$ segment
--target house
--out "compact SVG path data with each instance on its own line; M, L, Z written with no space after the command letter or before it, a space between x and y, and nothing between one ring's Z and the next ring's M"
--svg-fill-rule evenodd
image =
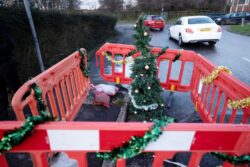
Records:
M250 12L250 0L228 0L227 3L228 4L230 5L230 12Z

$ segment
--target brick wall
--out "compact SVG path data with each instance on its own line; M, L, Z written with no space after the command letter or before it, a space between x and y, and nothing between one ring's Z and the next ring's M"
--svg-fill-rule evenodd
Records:
M250 12L250 2L248 2L248 5L240 5L238 4L238 0L233 0L232 6L230 10L230 12L242 12L240 11Z

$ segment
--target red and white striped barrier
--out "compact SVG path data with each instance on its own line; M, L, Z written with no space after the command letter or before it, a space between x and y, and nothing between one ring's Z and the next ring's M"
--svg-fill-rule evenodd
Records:
M22 144L14 148L13 151L36 151L40 150L53 151L109 151L116 147L121 146L124 141L128 141L133 136L143 136L146 131L150 129L151 123L142 124L138 123L106 123L102 122L98 123L62 122L54 122L46 125L40 125L31 136L33 137L28 137ZM206 152L211 151L244 153L250 152L250 127L246 125L227 125L217 124L212 127L207 124L170 124L165 128L163 133L158 140L149 144L145 151L149 152L160 151L189 151L193 152L198 151ZM8 129L11 129L20 125L20 123L12 122L4 126L0 126L0 137L2 137L4 132Z

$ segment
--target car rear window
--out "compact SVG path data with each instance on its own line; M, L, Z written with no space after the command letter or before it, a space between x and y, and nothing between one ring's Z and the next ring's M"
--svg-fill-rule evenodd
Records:
M164 19L160 16L152 16L152 20L162 20Z
M192 18L188 19L188 24L201 24L214 23L214 21L210 18L203 17L201 18Z

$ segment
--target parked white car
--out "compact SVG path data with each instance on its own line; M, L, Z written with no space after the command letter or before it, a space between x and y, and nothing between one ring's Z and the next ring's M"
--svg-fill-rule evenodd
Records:
M189 16L187 17L182 17L177 20L169 29L169 37L178 40L180 47L184 43L209 42L209 45L214 46L220 39L222 34L222 30L220 26L215 23L210 17L204 16Z

